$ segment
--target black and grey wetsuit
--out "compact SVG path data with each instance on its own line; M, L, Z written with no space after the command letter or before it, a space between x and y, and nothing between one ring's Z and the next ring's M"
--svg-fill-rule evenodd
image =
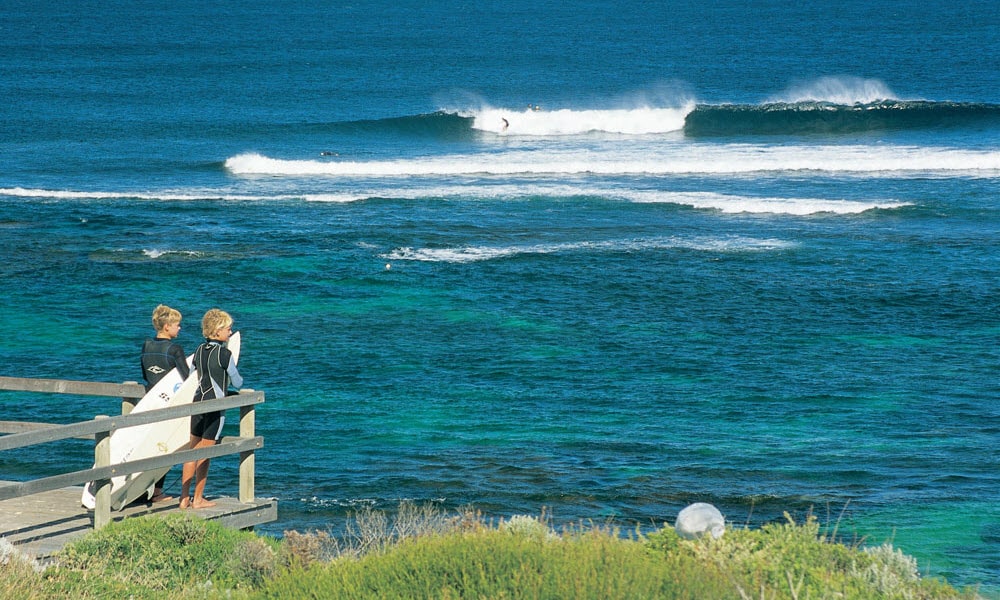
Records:
M196 401L226 397L230 382L237 388L242 386L243 380L237 369L231 353L223 343L213 340L206 340L194 353L194 365L198 373L199 383L194 399ZM224 412L215 412L192 416L191 434L200 438L218 440L224 424Z
M148 391L174 368L178 369L182 379L186 379L189 374L189 368L182 347L170 339L158 337L154 339L147 339L144 343L142 348L141 361L143 376L146 382L146 390Z
M187 379L190 372L189 366L181 346L170 339L157 337L158 338L145 340L142 348L141 361L143 376L146 382L145 386L147 392L151 389L165 376L176 367L182 379ZM166 474L155 483L155 489L162 490L165 484Z

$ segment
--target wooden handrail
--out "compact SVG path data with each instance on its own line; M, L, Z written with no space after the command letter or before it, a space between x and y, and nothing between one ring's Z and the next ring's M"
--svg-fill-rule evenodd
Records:
M92 468L0 486L0 500L26 496L92 481L96 483L94 527L99 528L110 522L110 492L111 478L208 458L239 453L239 501L246 503L254 501L254 479L255 451L263 447L263 438L255 435L255 406L264 402L264 393L245 388L237 395L171 407L115 416L99 416L92 420L66 424L58 424L0 421L0 433L10 432L0 437L0 451L74 438L93 439L95 444L94 464ZM165 455L110 465L109 443L112 434L119 429L240 407L240 436L223 438L220 444L196 450L183 450ZM139 398L146 392L142 385L130 382L121 384L0 377L0 390L51 393L96 395L124 398Z
M113 432L114 430L205 413L258 404L264 401L264 393L248 390L238 395L175 406L97 420L93 420L67 424L52 424L46 428L37 423L29 430L0 437L0 451L12 449L72 438L85 437L92 437L99 432Z
M105 466L100 466L22 482L0 485L0 501L44 492L98 480L121 476L205 458L214 458L263 448L263 437L247 438L228 436L218 444L200 449L178 451L170 454Z
M0 376L0 390L38 392L132 398L140 398L146 393L143 385L134 382L116 384L112 383L92 382L52 379L37 379Z

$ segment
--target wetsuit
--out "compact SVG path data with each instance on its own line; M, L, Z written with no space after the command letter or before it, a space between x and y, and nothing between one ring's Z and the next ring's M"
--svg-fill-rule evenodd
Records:
M182 347L170 339L157 337L156 339L146 339L142 348L141 361L143 376L146 382L145 386L147 392L166 375L173 369L177 368L183 380L189 375L189 368Z
M199 386L193 401L198 401L225 397L230 382L236 387L242 386L243 381L230 352L223 343L213 340L207 340L195 350L194 363L199 379ZM224 424L224 412L220 411L192 416L191 427L191 435L205 439L218 440Z
M145 340L142 348L141 361L143 376L146 382L145 387L147 392L151 389L165 376L172 370L176 368L181 376L182 380L188 377L190 370L181 346L170 339L157 337L158 338ZM165 484L166 473L155 484L156 489L162 490Z

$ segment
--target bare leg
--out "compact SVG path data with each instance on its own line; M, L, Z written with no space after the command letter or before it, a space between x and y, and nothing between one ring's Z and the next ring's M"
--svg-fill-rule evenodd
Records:
M190 504L190 486L195 478L197 465L197 461L185 463L182 468L182 480L180 504L181 509L189 508ZM191 435L188 449L196 449L204 440L197 436Z
M209 501L204 498L204 489L207 482L207 478L210 460L206 458L196 461L195 465L195 484L193 501L191 505L196 509L211 508L217 503ZM212 439L202 439L196 447L199 448L214 446L216 442Z
M163 490L166 478L166 474L155 483L153 495L149 498L150 502L155 503L164 502L172 499L173 497L165 494Z

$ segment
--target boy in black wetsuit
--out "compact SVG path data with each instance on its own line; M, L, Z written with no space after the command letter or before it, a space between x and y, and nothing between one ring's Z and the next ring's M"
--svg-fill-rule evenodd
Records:
M178 310L162 304L156 307L152 314L152 321L156 334L155 339L147 339L142 346L141 364L147 392L172 370L176 368L184 380L189 376L189 368L182 347L174 341L180 333L182 315ZM154 492L150 501L155 503L169 500L173 497L164 495L163 490L166 474L154 485Z
M203 317L202 330L206 340L194 353L194 366L198 373L199 387L194 398L195 402L227 396L230 382L239 389L244 382L237 368L231 352L225 347L232 333L233 320L229 314L219 309L211 309ZM190 507L197 509L213 507L215 503L204 499L204 492L210 460L206 458L184 464L183 469L180 508L184 509ZM216 444L220 436L224 422L224 412L213 412L193 416L191 422L191 449L205 448ZM195 483L193 498L188 496L193 479Z

